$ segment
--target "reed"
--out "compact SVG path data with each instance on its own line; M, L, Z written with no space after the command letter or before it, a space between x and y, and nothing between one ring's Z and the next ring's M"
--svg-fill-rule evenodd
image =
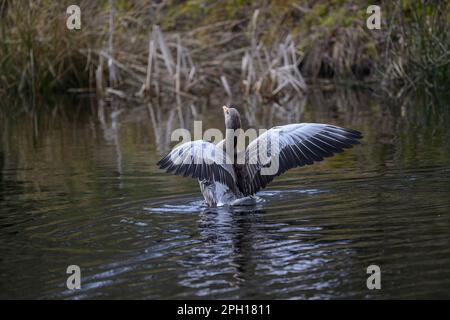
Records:
M308 84L318 83L325 79L339 83L376 85L393 94L403 91L396 86L409 89L422 84L429 88L444 88L449 86L450 44L448 6L447 2L381 1L384 22L381 30L374 32L365 28L366 8L371 2L363 0L351 2L341 0L333 1L261 1L251 2L228 0L208 3L204 8L194 1L168 3L145 0L130 2L111 0L94 1L80 0L79 5L82 9L82 30L67 31L64 4L54 1L18 1L0 0L0 94L28 93L35 101L55 92L96 92L101 99L112 97L131 99L145 99L174 94L179 109L182 98L209 94L218 88L224 90L230 99L242 93L246 96L259 95L267 99L281 99L292 94L301 95L308 90Z
M241 78L245 94L249 94L253 92L267 96L273 96L277 94L282 90L289 88L294 90L301 94L306 91L306 84L299 69L301 58L297 51L296 45L289 34L282 42L273 44L271 50L259 40L258 21L259 10L255 10L250 25L250 47L245 53L242 58L241 71Z
M400 82L406 89L421 86L429 88L448 88L450 77L450 36L448 30L450 30L449 4L445 2L432 2L419 1L405 4L399 3L394 4L392 9L393 15L393 20L401 22L394 27L390 29L384 58L386 62L385 71L382 78L385 83ZM406 10L410 14L406 16L402 13Z
M81 87L88 82L88 73L86 67L86 58L76 48L90 42L92 38L90 32L82 33L77 32L67 33L65 15L54 14L60 10L65 13L65 8L61 8L57 3L38 1L1 1L0 6L0 61L0 86L6 92L22 92L35 96L47 92L62 90L72 87Z

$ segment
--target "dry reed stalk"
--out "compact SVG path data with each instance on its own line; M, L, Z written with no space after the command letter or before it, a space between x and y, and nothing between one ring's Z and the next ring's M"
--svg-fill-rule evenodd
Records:
M241 62L241 76L244 92L247 96L253 92L260 94L271 96L277 95L281 91L285 89L293 89L300 94L306 92L306 83L298 67L300 63L301 59L296 50L295 44L290 34L282 42L275 46L270 50L258 41L258 37L257 28L259 11L255 9L250 26L250 46L243 56Z
M142 68L139 61L140 57L127 55L123 58L127 59L123 63L130 69L132 69L138 73L145 73L145 77L143 82L141 82L141 89L135 95L142 97L144 93L148 96L159 96L161 89L176 93L177 99L181 96L189 96L188 92L196 82L196 68L189 52L182 44L181 37L176 34L168 41L159 28L160 27L155 25L149 37L148 43L148 52L146 64L146 68ZM176 55L174 60L171 50L172 47Z
M154 40L153 40L150 35L149 44L148 60L147 67L147 75L145 85L145 89L148 94L150 92L151 80L152 71L152 67L154 52Z
M100 99L102 97L104 92L103 81L103 56L101 55L99 55L99 61L98 65L96 69L95 75L96 83L96 89L97 95Z
M220 79L225 90L229 98L232 98L232 93L229 85L225 75L222 75L221 74Z
M117 78L116 73L115 66L113 62L114 52L113 46L114 36L114 5L113 0L109 0L109 29L108 50L110 58L108 60L109 82L109 86L112 87L116 87L117 83Z

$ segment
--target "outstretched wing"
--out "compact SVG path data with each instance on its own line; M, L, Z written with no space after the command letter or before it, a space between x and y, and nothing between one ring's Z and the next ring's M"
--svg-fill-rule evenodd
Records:
M358 143L358 139L362 138L361 133L355 130L343 128L331 125L314 123L302 123L275 127L267 131L251 142L245 151L245 163L240 170L240 174L242 178L238 183L240 190L246 195L251 195L263 188L277 176L292 168L300 166L309 165L322 160L353 146Z
M222 149L218 148L212 143L201 140L195 140L197 141L187 142L174 148L170 153L163 158L157 163L161 169L166 169L167 172L172 172L177 175L190 176L202 180L206 180L210 182L220 182L234 189L236 184L236 178L232 163L227 155Z

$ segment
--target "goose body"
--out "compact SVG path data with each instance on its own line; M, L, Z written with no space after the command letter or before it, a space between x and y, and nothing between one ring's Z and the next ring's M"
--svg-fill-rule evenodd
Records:
M233 191L226 185L222 183L218 182L212 182L205 179L203 180L199 180L200 189L206 202L209 206L216 206L245 204L246 205L254 203L254 198L250 196L245 198L242 193Z
M201 191L207 204L211 206L254 204L254 195L268 184L277 176L294 167L309 165L322 160L353 146L363 137L359 131L321 123L297 123L274 127L262 134L245 148L238 149L239 136L242 132L239 112L235 108L224 106L226 133L225 139L215 145L209 141L199 140L184 143L176 147L168 154L158 162L160 168L173 173L198 179Z

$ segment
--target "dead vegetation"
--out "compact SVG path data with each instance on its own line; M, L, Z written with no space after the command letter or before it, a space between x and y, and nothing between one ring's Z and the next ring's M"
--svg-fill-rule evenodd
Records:
M380 83L387 89L395 83L411 88L424 81L429 86L441 86L449 83L449 71L448 4L441 2L437 5L395 2L386 13L386 19L382 31L369 32L365 27L367 1L357 1L352 5L345 1L334 1L331 5L324 1L240 3L229 1L208 3L203 7L192 1L182 2L169 6L167 2L144 0L132 3L113 0L94 2L83 0L79 3L83 14L82 30L72 32L65 29L65 8L63 4L40 0L32 2L0 0L0 34L3 40L0 49L0 93L22 92L38 98L50 92L96 92L99 98L106 99L112 96L127 99L159 98L163 95L175 96L178 109L182 98L209 94L220 87L229 97L259 95L266 99L277 101L286 96L304 94L308 85L322 79L351 83ZM390 3L380 5L390 8Z
M301 59L291 35L287 35L283 41L274 44L269 48L259 40L258 23L259 10L255 10L250 25L250 46L245 52L242 58L241 73L241 83L245 94L248 95L253 92L271 96L277 95L280 91L286 88L292 89L301 94L306 91L306 83L299 69Z

